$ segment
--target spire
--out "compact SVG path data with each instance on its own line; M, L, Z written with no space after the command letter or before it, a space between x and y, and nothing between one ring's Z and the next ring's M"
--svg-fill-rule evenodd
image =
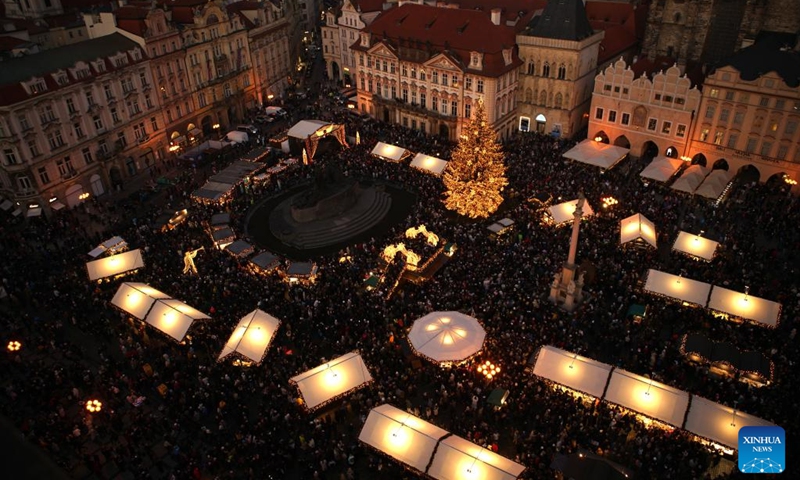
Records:
M592 35L594 32L588 20L583 0L549 0L542 14L534 18L530 26L530 36L576 41L579 41Z

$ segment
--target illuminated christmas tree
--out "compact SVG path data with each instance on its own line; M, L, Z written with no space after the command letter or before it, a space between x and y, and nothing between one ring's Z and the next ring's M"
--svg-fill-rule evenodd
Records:
M484 218L495 212L503 200L501 193L507 182L501 147L496 138L496 134L488 124L483 102L479 101L471 121L464 125L459 143L453 152L443 179L446 188L444 204L448 209L472 218Z

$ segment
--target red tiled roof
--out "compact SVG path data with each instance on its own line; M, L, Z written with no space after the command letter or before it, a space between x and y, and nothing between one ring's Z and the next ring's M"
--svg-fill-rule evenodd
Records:
M185 24L194 24L194 12L192 7L182 6L178 6L170 9L172 13L172 20L175 22Z
M351 0L351 2L356 8L356 9L362 13L381 11L383 8L383 4L385 0Z
M547 0L442 0L439 2L445 6L452 5L457 5L460 9L481 11L489 17L492 9L501 8L501 24L505 24L508 22L515 22L514 27L519 31L524 30L536 11L543 9L547 5Z
M635 35L621 25L615 25L605 29L605 34L600 46L600 50L598 54L598 64L602 64L609 60L612 60L627 50L636 46L638 41Z
M142 20L146 19L150 9L143 6L131 5L127 5L117 9L114 13L116 18L119 19L133 20L134 19Z
M20 46L31 42L23 40L13 37L5 36L0 38L0 51L9 51L14 49Z
M260 6L257 2L247 1L241 1L239 2L233 3L226 6L226 9L229 15L234 14L238 16L247 29L252 29L257 26L245 15L241 12L248 10L259 10Z
M405 4L380 14L365 31L371 33L373 46L382 41L393 49L401 58L408 57L420 63L448 50L461 62L461 67L465 70L470 61L470 51L484 53L483 68L479 73L488 76L497 76L519 66L520 62L515 45L515 32L513 28L494 24L486 13L473 10L442 8L416 4ZM513 62L509 65L505 65L502 50L512 48ZM350 48L363 51L368 50L357 42Z
M624 3L597 1L590 1L585 3L585 9L589 20L594 28L595 22L599 22L617 25L621 25L629 21L633 15L634 9L630 3Z
M660 71L665 71L676 63L676 59L665 56L659 56L654 60L650 60L647 56L643 56L630 66L631 70L634 72L634 78L637 78L643 75L650 77L654 74Z
M117 19L117 27L140 37L143 37L146 30L146 25L143 20L133 19Z

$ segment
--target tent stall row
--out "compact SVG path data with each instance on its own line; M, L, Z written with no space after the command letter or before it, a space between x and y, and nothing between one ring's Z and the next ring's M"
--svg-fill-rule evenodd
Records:
M618 405L643 416L676 428L681 428L703 439L730 449L737 449L737 437L738 429L745 426L766 426L772 424L756 417L737 411L725 406L685 392L664 384L552 346L543 346L537 353L533 373L546 380L578 392L586 393L600 400Z
M443 174L448 164L448 162L439 158L419 153L412 159L410 166L438 176Z
M411 155L411 152L402 147L397 146L381 142L377 142L376 146L372 149L371 154L381 159L393 162L399 162L405 159Z
M684 231L680 231L672 249L693 258L708 261L713 259L719 244L718 242L705 238L699 235L694 235Z
M125 282L119 288L112 300L113 305L129 315L146 323L156 328L179 342L183 340L190 326L195 320L210 319L210 317L178 300L143 283Z
M626 244L630 242L648 244L654 248L657 248L657 239L655 227L652 221L648 219L641 214L637 213L630 217L621 220L620 227L620 244Z
M578 199L570 201L548 207L545 212L544 221L545 223L559 226L567 223L573 221L575 211L577 207ZM593 209L592 208L588 201L584 201L581 218L586 219L594 215Z
M218 362L234 354L241 356L247 362L251 362L257 365L261 363L277 330L281 324L280 320L257 308L241 318L218 358Z
M701 364L708 364L728 375L733 375L737 370L741 375L740 379L756 386L768 385L773 380L774 370L774 364L760 352L752 351L741 351L734 345L724 342L713 342L704 335L699 333L685 334L680 349L681 353L690 361Z
M95 281L110 277L114 277L132 272L144 267L144 263L140 249L133 250L87 262L86 267L90 281Z
M453 435L445 430L391 405L385 404L372 409L359 435L359 441L389 456L414 471L437 480L479 479L486 480L514 480L523 474L525 467L463 438Z
M265 167L265 164L246 161L244 160L237 160L229 166L218 173L210 177L204 185L192 193L192 198L203 203L215 203L225 201L236 187L249 177L253 175L259 170Z
M725 170L717 169L712 171L694 193L710 199L717 199L721 197L725 191L733 176L733 174Z
M351 352L291 378L290 383L298 388L305 408L311 411L315 410L337 399L369 384L373 379L362 358L358 352Z
M605 169L611 169L628 155L629 149L604 143L597 141L586 139L562 155L566 158Z
M657 156L640 174L641 177L654 180L660 182L665 183L677 173L684 164L684 161L664 156Z
M671 186L672 189L688 193L694 193L709 173L708 169L700 165L692 165L683 171L683 173Z
M644 287L646 292L682 302L707 308L727 318L740 319L754 322L760 325L775 328L779 323L782 307L780 303L749 295L749 291L739 292L684 277L649 269Z
M509 231L513 226L515 222L509 218L503 218L491 224L487 228L491 233L493 235L501 235Z
M128 248L127 242L119 236L115 236L103 242L87 254L94 259L104 254L113 255L123 252Z

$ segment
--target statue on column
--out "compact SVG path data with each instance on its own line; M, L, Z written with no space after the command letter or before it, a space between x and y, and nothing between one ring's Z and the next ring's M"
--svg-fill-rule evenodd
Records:
M574 281L570 281L567 287L567 294L571 296L573 296L575 292L576 286L575 282Z
M200 247L200 248L186 252L184 256L184 266L183 273L186 274L192 273L199 274L194 262L194 259L197 255L199 251L204 250L204 247Z
M551 287L554 288L558 288L560 285L562 277L562 273L561 272L557 272L554 277L553 283L552 283Z

